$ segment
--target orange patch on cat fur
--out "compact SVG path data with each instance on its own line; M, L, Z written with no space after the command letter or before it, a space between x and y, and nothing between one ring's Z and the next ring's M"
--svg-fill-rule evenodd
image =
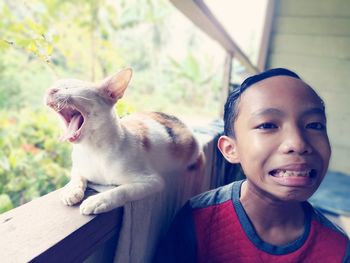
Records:
M174 157L178 159L182 159L186 161L192 157L194 151L196 151L196 146L197 144L191 133L188 130L184 123L175 117L171 116L159 112L151 113L151 117L158 122L164 126L169 136L173 141L170 145L170 151L174 156Z
M122 117L121 122L128 131L129 129L132 133L137 135L142 143L143 148L147 151L150 151L151 149L151 145L150 140L148 136L148 129L144 123L143 124L142 120L138 120L134 118L123 118Z

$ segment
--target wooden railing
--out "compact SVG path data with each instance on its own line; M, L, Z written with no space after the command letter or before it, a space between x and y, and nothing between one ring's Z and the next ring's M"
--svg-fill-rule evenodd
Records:
M59 189L3 214L0 217L0 262L48 262L52 263L57 262L81 262L87 258L100 247L99 246L108 240L117 239L123 212L122 208L96 216L86 216L80 215L78 206L70 207L65 206L60 202L59 193Z

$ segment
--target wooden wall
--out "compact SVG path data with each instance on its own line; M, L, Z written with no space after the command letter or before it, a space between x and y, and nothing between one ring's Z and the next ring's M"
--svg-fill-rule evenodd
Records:
M285 67L295 71L316 90L325 101L328 120L328 131L333 151L330 169L350 174L350 0L276 0L272 31L267 59L266 68Z

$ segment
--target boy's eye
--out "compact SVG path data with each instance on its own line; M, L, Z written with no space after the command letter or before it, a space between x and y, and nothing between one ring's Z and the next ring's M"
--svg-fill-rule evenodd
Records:
M278 126L273 123L263 123L256 127L258 129L276 129L277 127Z
M307 130L308 129L320 130L321 131L326 129L326 126L322 123L318 122L314 122L312 123L308 123L306 126Z

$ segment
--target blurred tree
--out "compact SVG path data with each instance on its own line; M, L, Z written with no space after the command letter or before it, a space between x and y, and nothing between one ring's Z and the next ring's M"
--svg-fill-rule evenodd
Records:
M69 170L67 169L70 165L70 146L67 144L62 144L58 142L58 132L55 121L51 120L47 114L39 111L34 112L32 111L23 109L18 114L9 112L0 111L0 172L0 195L2 198L0 201L0 210L22 204L34 198L52 191L58 187L62 187L67 181Z
M209 102L206 98L212 98L212 93L218 92L219 83L215 84L216 89L212 87L213 81L218 80L215 75L217 74L213 68L211 68L211 63L210 59L206 58L197 58L193 52L189 50L186 56L183 60L179 61L173 58L170 58L170 63L171 75L183 84L177 86L182 95L182 99L188 104L193 103L198 106L205 107Z

